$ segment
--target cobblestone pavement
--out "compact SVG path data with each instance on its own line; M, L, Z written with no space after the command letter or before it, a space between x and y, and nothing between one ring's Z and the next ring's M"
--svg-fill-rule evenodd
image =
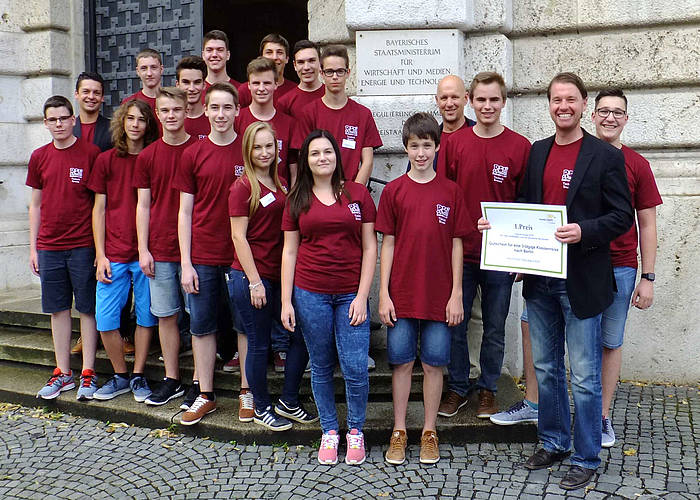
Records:
M528 473L520 464L535 450L534 444L480 444L461 446L441 445L441 461L432 467L418 464L418 446L410 446L408 463L398 467L386 465L382 459L387 443L371 443L367 463L357 468L342 464L332 467L318 465L312 444L301 445L259 446L217 442L170 433L166 431L132 427L4 404L0 405L0 498L229 498L449 498L588 498L700 498L698 475L700 444L700 387L675 387L622 383L618 389L613 422L619 441L611 450L604 450L596 482L586 489L567 493L557 485L567 466Z

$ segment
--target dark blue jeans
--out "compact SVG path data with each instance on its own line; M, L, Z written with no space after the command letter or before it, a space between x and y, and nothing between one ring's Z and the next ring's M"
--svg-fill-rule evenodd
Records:
M334 430L339 430L335 401L333 374L337 358L344 376L347 406L347 428L362 430L365 420L369 388L369 378L367 368L370 331L369 326L369 316L361 325L351 327L348 315L350 305L356 296L356 293L338 294L321 294L294 287L293 302L298 323L301 327L308 349L311 362L311 385L320 418L321 427L324 433Z
M565 343L568 351L571 374L570 378L575 410L574 421L574 439L575 451L571 458L572 464L595 470L600 463L602 406L601 365L601 314L585 319L577 318L572 311L566 289L566 281L558 278L532 277L534 284L530 297L526 299L532 347L532 351L539 392L539 406L538 435L546 451L564 452L571 448L571 418L564 357Z
M469 356L467 340L467 329L473 302L478 286L482 289L482 301L483 335L480 356L481 375L477 383L477 387L494 392L498 389L496 385L501 372L504 354L505 334L505 323L509 308L514 275L506 272L480 270L478 264L464 263L463 276L463 291L464 321L452 329L451 350L451 359L448 368L448 389L466 397L469 390Z
M267 303L263 308L257 309L251 304L249 282L244 272L232 268L229 274L229 289L232 293L231 299L237 309L240 321L248 341L248 352L245 366L246 374L254 399L256 408L262 410L271 405L267 382L267 365L271 336L275 324L280 322L280 283L263 278L262 280L265 290ZM299 388L308 359L308 355L303 337L298 329L290 335L290 341L286 364L282 400L289 406L297 406Z

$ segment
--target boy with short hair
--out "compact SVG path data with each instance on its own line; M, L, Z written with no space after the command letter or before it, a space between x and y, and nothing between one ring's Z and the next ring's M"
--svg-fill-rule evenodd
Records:
M230 233L227 200L229 187L236 180L235 171L237 165L243 165L241 139L234 129L234 120L239 111L237 90L229 83L215 83L206 92L206 112L211 124L211 131L208 137L189 147L184 154L173 184L180 193L180 201L178 217L178 234L182 272L181 281L188 298L191 320L192 345L201 393L181 418L182 425L193 425L216 409L213 379L216 356L217 310L222 294L228 294L224 275L229 271L235 255Z
M272 60L260 56L247 65L248 87L252 94L252 101L249 107L241 109L235 121L234 127L237 133L242 136L249 125L257 121L267 122L271 124L274 129L278 143L279 154L278 161L278 175L291 185L296 177L296 162L289 164L289 145L294 125L292 117L276 109L273 100L273 95L275 87L275 65Z
M188 135L185 129L185 110L187 97L180 88L164 87L159 90L157 98L157 116L163 127L163 136L145 148L138 156L132 184L137 190L136 226L138 243L139 263L142 271L148 277L151 297L151 313L158 318L159 334L165 369L165 378L145 401L147 405L161 405L183 395L179 371L180 332L178 325L178 315L181 311L180 258L177 236L177 213L179 205L179 193L173 186L173 180L180 165L182 156L187 147L197 142L195 137ZM197 378L195 373L193 388L183 404L188 408L198 394Z
M298 86L285 94L277 101L276 108L297 119L301 117L301 110L308 104L313 101L321 98L325 94L325 89L322 82L319 77L320 73L320 50L316 44L308 40L301 40L295 43L293 51L293 62L294 68L300 80Z
M260 44L259 56L272 60L275 64L276 71L275 82L276 86L273 98L276 101L296 87L295 83L284 78L284 69L289 60L289 52L290 48L289 43L283 36L275 33L267 34L261 41ZM252 101L252 97L251 92L246 83L238 86L239 96L239 101L241 109L249 106Z
M123 99L122 103L135 99L141 100L149 104L154 114L156 111L156 94L159 87L160 89L163 70L161 54L157 51L151 48L145 48L138 53L136 57L136 71L138 76L141 81L142 87L139 91Z
M387 350L389 362L392 366L392 392L394 407L394 427L385 460L391 464L401 464L405 461L406 435L406 415L413 366L417 353L420 333L420 353L423 370L424 425L421 440L420 463L435 463L440 459L436 429L437 412L442 389L443 367L449 363L451 330L463 320L462 287L462 239L467 233L467 217L461 190L454 182L437 176L433 168L433 160L440 142L440 131L436 119L427 113L417 113L408 118L403 127L403 141L411 166L409 172L392 181L384 188L379 205L376 229L384 234L381 250L379 316L387 328Z
M51 328L57 366L45 386L36 395L45 399L54 399L62 392L75 388L70 362L71 306L75 295L75 306L80 314L81 335L83 340L81 383L77 395L78 399L90 399L96 388L94 365L97 340L95 321L95 277L94 270L95 252L90 220L93 201L93 194L87 187L88 178L93 164L100 151L98 147L75 137L72 132L75 122L71 103L64 96L52 96L44 104L44 123L52 136L52 142L34 151L29 162L26 184L32 188L29 210L30 242L30 268L41 280L43 312L51 314Z
M187 99L186 106L186 116L184 124L186 133L200 140L205 138L210 133L210 123L204 111L204 103L205 77L207 73L207 67L203 59L198 56L186 56L181 59L176 68L176 86L184 91Z
M104 101L104 79L96 72L82 72L77 79L74 96L78 103L79 113L73 131L74 135L98 146L102 152L113 147L109 128L110 120L101 114L101 106Z
M218 30L211 30L203 36L202 56L207 68L205 83L205 93L212 84L220 82L228 82L236 88L242 84L228 76L226 63L230 59L229 40L225 32ZM201 98L204 105L204 93Z
M366 185L373 170L373 149L383 145L370 109L348 98L345 89L345 84L350 72L348 51L343 45L331 45L324 49L321 56L321 64L325 89L323 97L308 104L302 111L291 146L294 149L300 149L306 136L315 129L324 129L331 132L341 149L342 163L345 178Z
M487 419L498 412L495 396L503 362L505 338L505 323L509 308L514 274L506 272L480 269L481 235L477 229L477 222L481 216L481 201L512 202L516 199L519 187L524 175L530 149L529 140L500 123L500 116L506 102L506 85L501 75L494 72L480 72L472 80L469 91L469 98L478 122L472 127L466 127L452 133L443 153L445 162L438 161L438 174L456 182L463 191L469 220L469 235L464 238L463 297L466 321L453 331L451 360L449 366L448 389L440 405L439 416L452 417L466 404L469 387L469 360L466 328L477 287L481 288L482 315L484 328L480 354L481 373L477 382L479 393L477 417Z

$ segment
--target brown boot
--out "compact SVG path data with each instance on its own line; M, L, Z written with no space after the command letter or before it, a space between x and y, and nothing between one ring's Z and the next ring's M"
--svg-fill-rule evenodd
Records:
M81 354L83 349L82 348L82 340L80 336L74 346L71 350L71 354Z
M468 400L466 396L461 396L457 393L451 390L448 390L443 397L440 403L438 411L438 416L448 417L452 417L456 415L460 409L467 405Z
M133 343L129 340L125 339L123 339L123 351L124 355L133 355L135 352L135 347Z
M479 394L479 404L477 412L477 418L488 418L492 415L498 413L498 409L495 403L495 394L488 390L484 389L480 389Z

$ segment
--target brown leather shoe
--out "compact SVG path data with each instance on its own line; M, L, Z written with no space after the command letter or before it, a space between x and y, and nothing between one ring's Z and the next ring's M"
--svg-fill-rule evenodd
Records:
M135 347L133 343L129 340L124 339L123 342L123 351L124 355L133 355L135 352Z
M400 465L404 463L406 455L405 451L407 443L407 436L405 430L394 430L390 439L389 447L385 455L386 462L393 465Z
M457 393L449 389L442 398L438 411L438 416L448 417L452 417L456 415L460 409L467 405L468 400L466 396L461 396Z
M488 418L492 415L498 413L498 409L495 403L495 394L488 390L484 389L480 389L479 394L479 404L477 412L477 418Z
M70 350L71 354L81 354L82 352L82 340L80 336L72 349Z
M433 464L438 462L440 458L438 440L435 431L429 430L422 433L420 451L420 463L429 464Z

